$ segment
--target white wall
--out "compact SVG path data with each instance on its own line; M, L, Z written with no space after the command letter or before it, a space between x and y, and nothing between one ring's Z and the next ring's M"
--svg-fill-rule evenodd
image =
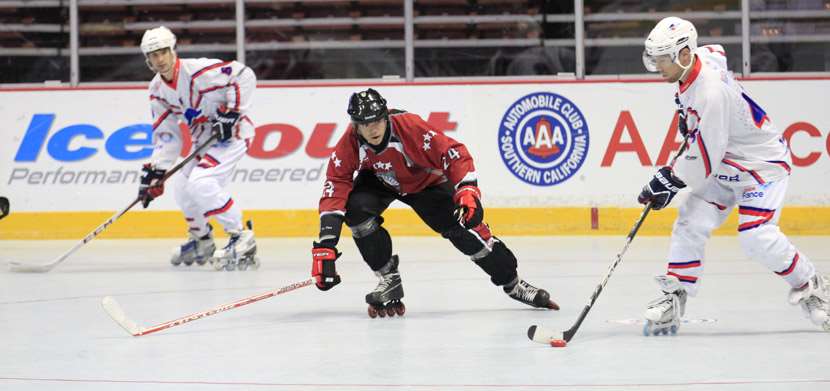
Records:
M568 82L564 83L441 85L428 84L375 86L393 106L436 119L446 112L456 128L446 133L465 143L474 155L483 191L490 207L545 206L634 205L635 196L654 171L654 166L643 166L633 152L619 153L610 165L601 165L617 122L628 112L641 136L651 164L656 161L674 114L673 86L655 82ZM117 177L127 171L138 171L145 158L131 160L119 154L139 151L147 146L131 146L121 152L115 131L135 124L146 130L150 123L147 93L140 89L0 91L0 193L12 199L17 211L115 210L127 205L138 188L133 176L125 183ZM255 94L253 118L261 130L289 126L298 129L303 141L294 152L280 157L262 158L248 157L238 166L249 174L248 181L238 181L231 185L236 198L246 209L315 209L325 173L326 158L312 158L306 151L308 144L322 146L321 142L311 142L313 130L336 129L327 145L333 145L349 124L345 109L350 93L364 87L346 86L316 86L312 87L261 87ZM509 171L499 152L499 128L509 108L524 96L541 92L555 94L568 100L582 113L589 144L582 166L569 178L551 186L526 184ZM794 169L787 204L830 206L830 122L827 102L830 80L781 80L777 81L746 81L742 84L782 130L801 122L797 129L816 128L819 134L815 137L804 131L795 133L790 142L795 155L802 158L815 153L816 161ZM44 132L50 115L55 117L39 150L32 123L40 123ZM273 151L282 138L274 131L258 145L266 151ZM68 161L66 151L80 149L92 154L82 160ZM154 209L176 209L171 196L154 203ZM89 171L105 171L110 183L83 184L96 181ZM259 168L261 177L255 182L249 175ZM67 135L85 133L64 143ZM621 140L631 141L627 131Z

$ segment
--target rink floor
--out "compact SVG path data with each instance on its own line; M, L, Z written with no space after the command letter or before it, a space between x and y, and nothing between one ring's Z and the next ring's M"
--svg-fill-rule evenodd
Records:
M485 274L440 238L395 238L395 252L400 254L407 312L403 318L368 319L364 296L377 282L350 242L340 246L345 255L336 263L344 283L325 293L308 287L146 336L131 337L107 316L100 306L101 298L111 294L132 318L145 328L309 278L311 239L260 239L262 266L258 271L217 272L207 268L173 268L167 259L175 240L98 240L90 243L48 274L18 274L0 270L0 390L460 390L618 390L830 390L830 333L822 332L786 302L788 287L779 277L743 257L735 237L715 237L710 244L701 293L688 302L686 317L703 323L685 323L677 336L643 337L638 323L646 303L659 294L651 276L663 272L668 237L637 237L577 335L566 348L554 348L529 341L525 333L531 323L564 330L571 325L625 240L624 237L526 237L504 238L519 258L519 273L535 285L548 289L563 309L558 312L531 309L509 299ZM48 262L70 248L75 241L0 241L0 261ZM792 239L823 273L830 273L830 237L796 237Z

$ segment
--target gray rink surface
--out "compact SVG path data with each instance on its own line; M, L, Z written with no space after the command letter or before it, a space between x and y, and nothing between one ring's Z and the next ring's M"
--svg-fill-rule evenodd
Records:
M258 239L262 267L257 271L217 272L209 268L172 268L167 259L178 240L95 240L47 274L21 274L0 270L0 389L17 390L522 390L564 389L593 390L821 390L830 389L830 333L822 332L787 303L788 287L780 278L743 255L735 237L715 237L710 241L700 295L688 301L686 318L716 321L684 323L677 336L643 337L639 320L646 304L660 293L651 276L664 272L668 237L637 237L577 335L565 349L529 342L525 333L531 323L562 330L570 327L624 242L623 236L569 237L503 237L519 259L519 274L533 284L547 289L563 309L557 312L528 308L508 298L479 268L439 237L394 237L394 251L400 255L407 313L403 318L368 319L364 296L377 282L349 239L344 237L337 267L344 282L326 293L311 286L142 337L131 337L107 316L100 305L102 296L112 295L139 326L152 326L309 278L311 238ZM0 241L0 261L48 263L72 246L76 241ZM830 274L829 237L792 237L793 242L826 274Z

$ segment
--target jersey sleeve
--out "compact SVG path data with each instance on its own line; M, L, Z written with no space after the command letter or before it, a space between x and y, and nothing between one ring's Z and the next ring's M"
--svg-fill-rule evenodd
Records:
M357 140L352 130L348 130L340 139L330 157L327 168L326 175L326 181L323 187L323 192L319 202L319 212L321 217L327 214L336 214L341 216L345 216L346 203L349 195L353 187L353 177L359 166L359 156Z
M405 114L407 117L404 123L407 129L403 132L409 136L413 160L419 165L442 172L456 188L460 183L475 182L477 178L473 159L465 145L442 133L434 131L423 119L414 114Z
M697 128L692 130L689 135L690 139L687 150L676 162L673 173L692 189L698 189L720 164L725 154L729 136L729 104L726 91L722 88L706 90L702 105L697 112L693 110L687 113L687 118L694 115L695 119L689 119L697 122Z
M191 107L198 107L205 94L219 90L223 90L225 101L225 106L227 110L238 112L247 112L251 107L253 94L256 87L256 76L250 68L236 61L218 62L206 65L194 73L192 77L193 83L191 87Z
M182 148L182 137L177 118L181 113L181 107L171 104L160 95L157 90L151 87L150 94L150 104L152 119L152 136L153 150L150 161L153 167L166 170L174 165Z

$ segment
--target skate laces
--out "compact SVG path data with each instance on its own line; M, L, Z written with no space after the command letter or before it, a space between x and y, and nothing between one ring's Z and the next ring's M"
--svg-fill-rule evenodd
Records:
M828 303L828 296L830 296L830 293L828 293L828 288L825 281L823 281L823 278L816 276L816 283L815 287L811 290L810 294L804 300L805 305L812 310L813 309L823 309Z
M533 302L536 296L538 289L527 283L523 280L520 280L516 285L509 295L512 297L517 298L525 302Z
M379 277L379 283L375 290L373 291L378 292L383 292L390 288L399 283L398 281L400 278L400 272L390 272Z
M191 237L188 241L180 246L180 253L184 253L191 250L192 249L196 249L197 247L197 240L192 238Z

